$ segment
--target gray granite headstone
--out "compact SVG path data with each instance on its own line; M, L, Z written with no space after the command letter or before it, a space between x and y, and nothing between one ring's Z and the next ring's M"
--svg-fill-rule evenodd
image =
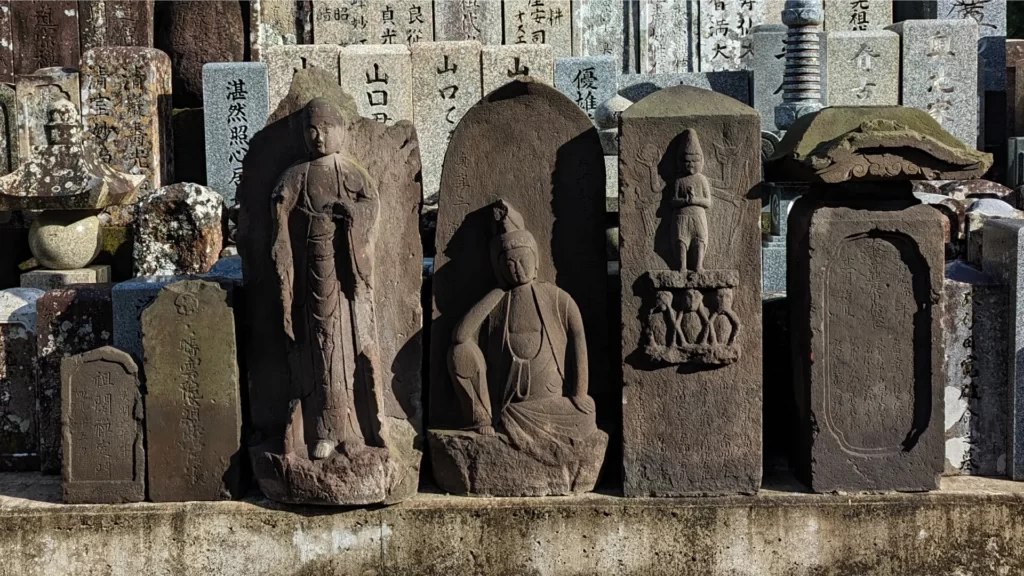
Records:
M747 105L752 105L751 90L751 73L747 71L725 71L721 72L664 74L629 74L620 76L618 93L633 102L637 102L648 95L666 87L680 85L692 86L711 90L731 97Z
M554 87L570 98L593 119L598 106L603 102L615 95L617 86L616 59L611 56L585 56L581 57L561 58L554 60Z
M30 75L21 75L16 78L15 91L18 103L17 110L17 118L19 138L19 149L26 160L34 156L33 148L48 145L45 126L49 121L49 112L53 103L62 99L70 101L80 110L81 103L78 72L71 69L54 67L41 69Z
M695 0L639 0L639 72L646 74L680 73L697 71L699 29L698 4Z
M978 46L980 62L984 61L984 91L1004 91L1006 82L1006 50L1007 0L936 0L936 18L941 19L958 19L973 20L978 24L979 42Z
M504 44L548 44L553 46L555 58L573 56L572 43L571 7L569 0L504 0Z
M925 110L946 130L972 148L977 147L979 130L978 99L978 59L976 53L978 26L973 20L909 20L895 24L889 28L901 35L902 105Z
M753 27L764 22L765 0L699 0L700 12L700 71L705 72L741 69L746 49L743 39L752 31Z
M269 113L267 64L259 62L237 62L233 63L210 63L203 66L203 91L207 185L223 196L227 207L235 204L235 190L240 182L242 161L248 149L249 139L265 126Z
M775 107L783 102L781 89L785 65L785 40L788 28L781 24L763 24L755 27L750 37L752 54L747 62L747 66L753 73L753 106L761 114L762 130L776 131L774 116Z
M485 45L502 45L503 22L501 0L454 0L435 3L434 9L436 41L445 41L476 40Z
M360 115L391 126L399 120L413 120L411 56L408 47L401 45L356 45L345 47L340 53L340 83L345 92L353 96Z
M288 93L294 74L298 70L314 67L323 69L331 73L335 78L339 78L339 57L342 47L338 45L316 44L312 45L288 45L272 46L265 49L264 57L268 70L269 96L269 109L272 113Z
M824 32L881 30L893 23L893 0L823 0L824 14Z
M899 105L899 73L900 69L899 54L900 42L898 34L887 30L872 30L874 31L827 32L821 45L824 62L822 69L823 103L827 106L856 106Z
M528 77L548 85L552 85L553 75L553 49L551 45L537 44L515 44L500 46L482 46L481 56L482 95L486 96L492 91L510 82Z
M574 0L572 4L572 55L577 56L614 56L617 70L622 70L622 62L624 51L624 13L622 0Z

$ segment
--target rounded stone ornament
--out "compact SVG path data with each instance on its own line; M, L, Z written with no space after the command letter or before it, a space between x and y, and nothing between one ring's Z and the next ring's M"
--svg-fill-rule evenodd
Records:
M36 217L29 230L29 247L39 264L49 269L62 270L85 268L98 254L101 247L100 222L96 214L90 211L44 211Z

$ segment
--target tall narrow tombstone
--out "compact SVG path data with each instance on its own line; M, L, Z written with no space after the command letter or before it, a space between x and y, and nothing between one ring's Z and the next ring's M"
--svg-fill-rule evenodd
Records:
M15 74L14 37L12 27L12 21L11 0L0 0L0 83L13 83Z
M748 62L748 68L752 71L753 93L753 106L761 115L763 131L776 131L774 109L783 102L782 91L782 84L785 67L785 41L788 28L781 24L763 24L754 27L750 37L752 54Z
M616 59L611 56L583 56L585 57L557 58L554 64L554 84L555 88L574 101L593 120L598 106L616 94L617 76Z
M984 91L1006 91L1006 53L1007 0L937 0L936 17L941 20L971 20L977 23L979 40L978 45L979 66L984 65Z
M608 439L595 423L595 399L603 425L608 421L614 395L608 386L605 292L607 270L604 245L604 177L602 148L595 127L573 102L546 84L517 81L496 90L468 111L455 132L444 164L437 224L431 347L430 432L434 476L441 488L451 493L501 496L563 494L593 490ZM539 354L519 347L526 342L545 342ZM517 333L523 340L502 340L502 329Z
M885 30L825 33L821 48L824 63L822 70L823 99L826 106L867 106L899 104L899 74L900 70L899 53L899 36L893 32Z
M269 111L269 91L267 65L259 62L237 63L216 63L206 64L203 69L206 167L206 181L208 186L218 192L229 207L235 205L235 191L240 182L242 161L248 149L249 138L265 126Z
M19 135L17 125L17 104L16 93L13 87L0 83L0 175L5 175L16 169L19 164Z
M354 45L343 48L340 53L340 85L346 93L353 95L360 115L391 126L401 120L413 121L412 63L409 49L403 45Z
M142 315L143 341L145 358L148 489L150 501L159 502L229 499L240 494L242 424L232 293L215 283L199 280L184 280L166 286Z
M123 173L147 175L139 191L140 198L173 180L173 158L171 154L171 77L170 60L166 54L157 49L134 47L106 47L89 50L83 55L80 74L82 114L86 129L99 146L102 160Z
M412 47L413 102L415 123L420 145L420 154L422 165L423 199L425 205L432 206L436 205L441 176L441 169L451 135L461 118L481 97L481 44L475 41L420 43Z
M768 179L809 182L811 189L794 204L788 222L788 288L795 392L800 422L800 445L795 459L799 474L815 492L892 490L907 491L935 490L943 470L945 373L941 301L947 219L942 213L914 197L912 180L976 179L991 166L993 157L963 145L922 110L900 107L828 107L795 123L766 167Z
M17 77L15 89L18 101L17 114L19 150L24 151L24 160L34 157L34 148L48 145L46 125L50 120L50 112L53 104L61 99L74 103L76 111L80 109L79 75L77 71L64 68L46 68L29 75L21 75Z
M824 32L838 32L881 30L893 24L893 0L845 0L837 1L823 0L824 14Z
M292 46L286 45L269 47L265 50L264 59L268 68L269 94L269 110L274 111L288 93L294 76L297 71L312 68L318 68L328 71L333 77L336 83L340 82L339 59L341 47L337 45L323 45L317 44Z
M661 89L681 85L701 88L723 94L748 105L752 105L751 82L752 75L748 70L729 71L669 74L626 74L620 76L618 93L631 101L636 102Z
M154 0L78 0L81 48L83 52L96 47L113 46L131 46L152 47L154 39Z
M475 40L484 45L502 45L503 29L502 4L501 0L460 0L447 2L436 2L434 8L436 41L452 41Z
M61 362L64 358L110 344L112 335L111 284L80 284L46 292L37 301L37 355L38 361L37 400L40 467L44 473L57 474L61 469Z
M646 74L684 73L698 71L698 58L699 30L698 3L694 0L639 0L639 73ZM635 69L629 71L636 73Z
M30 74L41 68L54 67L76 68L79 62L80 50L78 11L78 3L74 0L15 0L10 3L12 27L14 43L14 74Z
M572 21L573 25L572 36L573 47L572 55L582 57L611 56L615 58L617 72L621 71L624 52L624 33L626 25L624 19L623 2L619 0L579 0L572 2Z
M747 56L745 52L747 48L743 41L756 25L763 23L765 4L764 0L699 0L700 12L700 47L699 70L703 72L737 70L742 69L742 62Z
M38 469L39 463L38 455L36 403L36 302L44 291L28 288L10 288L0 292L0 471L26 471Z
M555 58L573 56L572 45L571 6L569 0L504 0L504 44L548 44L553 47Z
M760 121L755 110L723 95L693 87L681 86L660 90L630 107L621 116L620 155L620 276L622 289L623 445L624 492L626 496L669 496L757 492L761 479L761 333L759 201L760 161ZM687 410L700 411L697 418Z
M503 46L483 46L481 52L482 94L486 95L501 86L516 80L521 80L528 77L545 84L552 85L554 64L553 49L550 45L507 45Z
M272 46L304 44L311 42L311 28L302 17L300 3L293 0L250 0L250 53L252 61L263 61L266 49Z
M60 364L62 446L65 456L61 467L63 499L68 504L141 502L145 497L146 456L143 431L144 411L136 365L127 354L109 346L65 358Z
M972 20L910 20L894 24L890 29L901 35L901 105L924 110L946 130L971 148L978 145L979 118L978 111L978 61L975 49L978 37L978 25Z

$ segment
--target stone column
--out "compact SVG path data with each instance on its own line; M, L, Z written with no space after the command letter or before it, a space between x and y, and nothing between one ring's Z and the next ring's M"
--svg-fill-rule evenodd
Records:
M795 120L801 116L822 109L821 94L819 34L823 20L823 12L819 0L787 0L783 12L783 22L788 28L785 53L786 64L783 83L783 103L775 109L775 117L776 127L780 130L788 130Z

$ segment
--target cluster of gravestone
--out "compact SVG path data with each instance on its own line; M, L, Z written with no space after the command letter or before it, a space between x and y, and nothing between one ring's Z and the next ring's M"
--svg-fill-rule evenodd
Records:
M809 0L536 0L88 1L0 1L0 239L0 466L0 470L60 472L67 503L239 499L251 488L280 503L340 505L395 504L429 485L452 494L483 496L568 495L606 487L632 497L754 494L777 455L814 491L935 491L943 474L1003 475L1024 481L1024 380L1017 379L1024 217L1011 184L1024 159L1001 112L1015 109L1016 60L1005 37L1005 2L813 2Z

